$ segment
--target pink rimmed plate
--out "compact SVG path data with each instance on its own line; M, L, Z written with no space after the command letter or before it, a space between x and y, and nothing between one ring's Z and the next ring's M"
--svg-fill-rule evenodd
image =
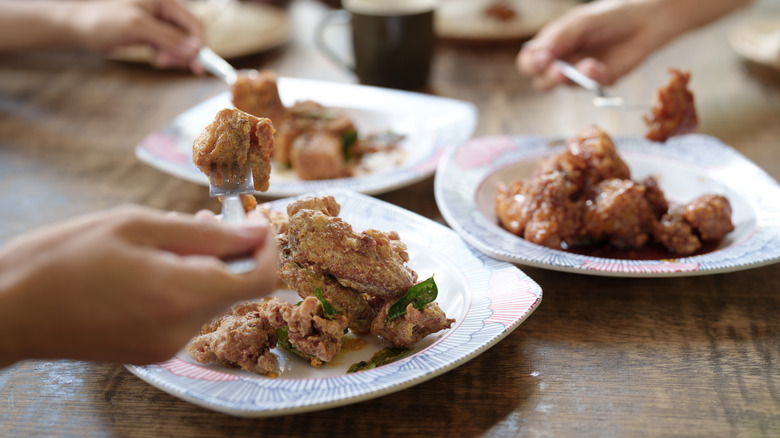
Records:
M313 100L325 106L339 109L350 116L361 136L390 131L404 136L399 149L387 154L377 154L364 159L362 171L354 177L312 181L299 179L292 170L274 164L268 189L263 195L274 197L290 196L335 189L345 189L367 194L379 194L412 184L432 175L441 156L447 147L464 142L470 138L476 124L476 109L472 104L457 100L411 92L359 85L296 78L282 77L278 79L279 94L284 104L289 106L300 100ZM153 167L177 177L199 184L208 185L208 178L193 165L191 155L193 141L214 118L218 111L232 106L230 92L225 92L190 108L162 127L146 136L135 148L137 158Z
M444 226L403 209L368 196L349 191L329 191L342 206L341 217L358 229L396 230L407 245L411 266L422 280L433 275L439 288L438 303L449 317L457 319L451 328L423 339L414 348L411 355L396 362L370 370L346 374L349 365L369 358L384 346L376 337L363 336L366 346L355 351L341 351L331 363L315 370L302 360L277 349L279 378L270 378L214 364L204 365L195 362L183 351L166 362L144 366L126 366L132 373L152 385L177 397L207 408L237 416L258 417L293 414L350 404L386 395L426 381L457 367L481 354L517 328L541 303L542 289L515 266L489 257L465 244L456 233ZM293 303L300 299L290 290L279 290L274 295ZM283 210L292 199L281 199L268 204L275 210Z
M639 277L659 277L701 275L742 270L780 262L780 185L765 172L734 149L709 136L693 134L674 138L662 144L639 138L614 138L618 151L632 170L632 179L639 180L651 175L656 177L662 190L670 201L685 202L703 193L721 193L729 199L733 210L732 218L735 228L714 251L701 255L660 260L634 260L602 258L576 254L536 245L510 233L497 224L494 198L498 182L508 183L517 178L529 177L541 157L560 151L563 146L561 139L525 136L500 136L476 138L449 150L441 160L435 176L435 197L441 213L450 226L470 244L486 254L504 261L562 271L604 276Z

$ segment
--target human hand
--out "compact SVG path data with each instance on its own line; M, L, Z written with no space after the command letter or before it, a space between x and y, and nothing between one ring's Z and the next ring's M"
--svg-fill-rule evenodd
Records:
M0 367L25 358L65 358L126 363L148 363L169 358L195 334L203 323L235 302L264 296L277 288L277 253L274 236L262 214L249 215L246 222L237 226L185 215L171 215L133 205L88 215L27 234L12 240L0 249ZM220 258L248 253L254 253L258 264L256 271L238 275L229 273Z
M603 85L611 85L635 67L653 52L683 33L711 22L752 2L747 0L600 0L575 7L558 19L551 22L542 28L536 36L524 45L517 57L517 68L521 73L533 78L533 85L540 89L548 89L560 84L570 83L553 61L558 58L567 61L583 73Z
M204 46L205 36L203 25L187 8L181 0L104 0L106 1L71 2L70 19L76 33L81 41L81 45L97 52L105 52L118 47L139 44L151 46L155 50L154 65L161 68L185 67L189 66L195 73L204 73L202 66L194 60L199 49Z
M648 1L627 1L602 0L576 7L560 18L543 27L535 37L524 45L517 58L517 67L520 72L533 78L533 86L539 89L546 89L569 82L554 63L554 59L561 59L569 62L586 75L604 85L610 85L632 69L651 53L672 37L670 31L655 18L661 13Z

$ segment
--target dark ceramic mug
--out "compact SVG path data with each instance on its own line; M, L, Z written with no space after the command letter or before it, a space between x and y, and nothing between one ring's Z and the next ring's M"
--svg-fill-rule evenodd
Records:
M319 22L315 35L317 46L323 54L336 63L354 72L362 84L410 90L422 89L427 85L435 42L434 27L435 0L343 0L344 9L330 12ZM354 64L351 64L338 54L327 44L324 36L326 28L339 22L350 23Z

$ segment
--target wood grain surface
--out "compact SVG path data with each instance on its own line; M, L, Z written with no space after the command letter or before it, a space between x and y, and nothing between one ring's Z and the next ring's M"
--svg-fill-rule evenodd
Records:
M446 374L394 394L348 406L278 418L245 419L214 412L175 398L136 378L121 365L63 361L24 361L0 370L0 436L419 436L779 436L780 424L780 264L733 273L665 279L631 279L595 277L520 267L544 289L543 303L517 330L485 353ZM184 213L219 207L204 188L161 172L135 159L134 147L142 138L192 106L226 89L217 79L111 61L78 50L0 55L0 244L26 231L82 213L131 202ZM758 14L780 13L779 1L761 1L752 8L686 35L660 50L612 90L633 101L649 102L653 90L667 79L667 67L690 69L701 122L699 131L719 138L765 169L774 179L780 179L780 72L742 61L727 45L727 32L743 18ZM441 42L436 50L429 93L474 102L480 113L475 135L534 134L568 136L595 122L614 135L643 134L641 114L594 110L584 89L561 88L548 93L537 92L513 69L517 45L460 45ZM352 83L356 80L316 52L312 37L314 24L327 8L311 0L296 0L289 5L296 31L294 40L277 50L232 61L239 67L273 68L281 75ZM444 224L433 195L432 177L411 186L376 196Z

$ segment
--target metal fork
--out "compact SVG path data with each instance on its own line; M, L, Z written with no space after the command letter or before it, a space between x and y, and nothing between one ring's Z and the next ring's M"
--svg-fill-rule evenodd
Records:
M238 74L235 68L210 48L204 45L199 51L197 55L197 59L205 69L209 72L225 81L230 87L236 82Z
M251 167L247 164L243 166L223 164L224 165L212 165L209 174L209 192L211 197L222 197L222 221L228 223L241 223L246 217L240 195L254 192L254 188ZM255 259L250 256L226 260L230 272L238 274L249 272L255 269L256 265Z
M562 60L558 59L553 62L560 68L562 74L572 81L584 88L593 92L594 96L592 102L594 106L602 108L619 108L627 110L645 110L649 109L649 105L635 105L627 104L623 98L615 96L609 97L601 84L587 76L578 70L572 65Z

